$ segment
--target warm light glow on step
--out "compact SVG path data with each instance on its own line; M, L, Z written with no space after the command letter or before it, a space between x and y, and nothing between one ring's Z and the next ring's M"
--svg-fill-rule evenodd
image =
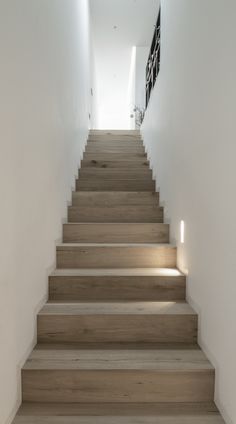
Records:
M180 276L181 274L179 270L178 269L168 268L157 268L156 271L156 275L163 276L161 275L170 277L173 276ZM154 272L155 273L153 269L152 272Z
M182 219L181 221L180 226L180 240L181 244L184 244L185 240L185 223Z

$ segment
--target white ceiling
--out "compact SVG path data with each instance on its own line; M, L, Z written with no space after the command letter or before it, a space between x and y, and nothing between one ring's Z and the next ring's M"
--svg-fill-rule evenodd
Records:
M153 34L159 8L160 0L90 0L91 13L92 19L92 27L96 45L97 43L106 45L123 44L133 46L145 46L150 45Z

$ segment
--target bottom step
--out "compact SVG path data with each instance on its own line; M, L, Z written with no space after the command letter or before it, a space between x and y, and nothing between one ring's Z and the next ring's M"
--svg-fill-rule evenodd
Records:
M13 423L14 424L222 424L224 423L214 403L185 403L181 404L171 403L165 404L161 403L149 404L104 404L52 404L24 403L20 409Z
M113 349L83 350L65 345L59 346L40 346L34 350L24 366L22 373L22 393L24 402L75 403L116 403L120 404L127 403L144 403L175 402L179 403L194 402L212 402L214 397L214 370L204 354L196 347L192 349L171 348L167 349L162 348L149 350L145 349L128 350L124 349Z

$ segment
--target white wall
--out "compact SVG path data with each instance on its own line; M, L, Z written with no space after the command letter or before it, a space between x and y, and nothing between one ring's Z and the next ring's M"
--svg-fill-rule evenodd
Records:
M188 272L188 298L200 314L199 331L199 341L216 367L216 400L228 423L236 423L236 294L236 199L235 195L236 179L236 59L235 50L236 28L235 23L236 3L230 0L223 2L219 0L162 0L162 38L161 71L148 108L143 129L144 138L161 193L161 198L166 207L166 218L171 221L172 239L177 241L179 248L179 266ZM185 245L180 246L180 219L185 219L186 233Z
M89 95L89 14L87 0L0 0L0 7L0 190L1 201L0 218L0 232L1 236L0 259L0 424L9 423L20 401L20 370L36 339L36 314L47 296L47 276L55 265L55 246L62 233L62 218L66 216L66 206L71 197L71 191L88 131Z

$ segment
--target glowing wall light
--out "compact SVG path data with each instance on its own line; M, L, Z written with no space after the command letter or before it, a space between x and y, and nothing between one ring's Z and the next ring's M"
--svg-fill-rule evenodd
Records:
M185 240L185 222L182 220L181 219L180 226L180 240L181 244L184 244Z

